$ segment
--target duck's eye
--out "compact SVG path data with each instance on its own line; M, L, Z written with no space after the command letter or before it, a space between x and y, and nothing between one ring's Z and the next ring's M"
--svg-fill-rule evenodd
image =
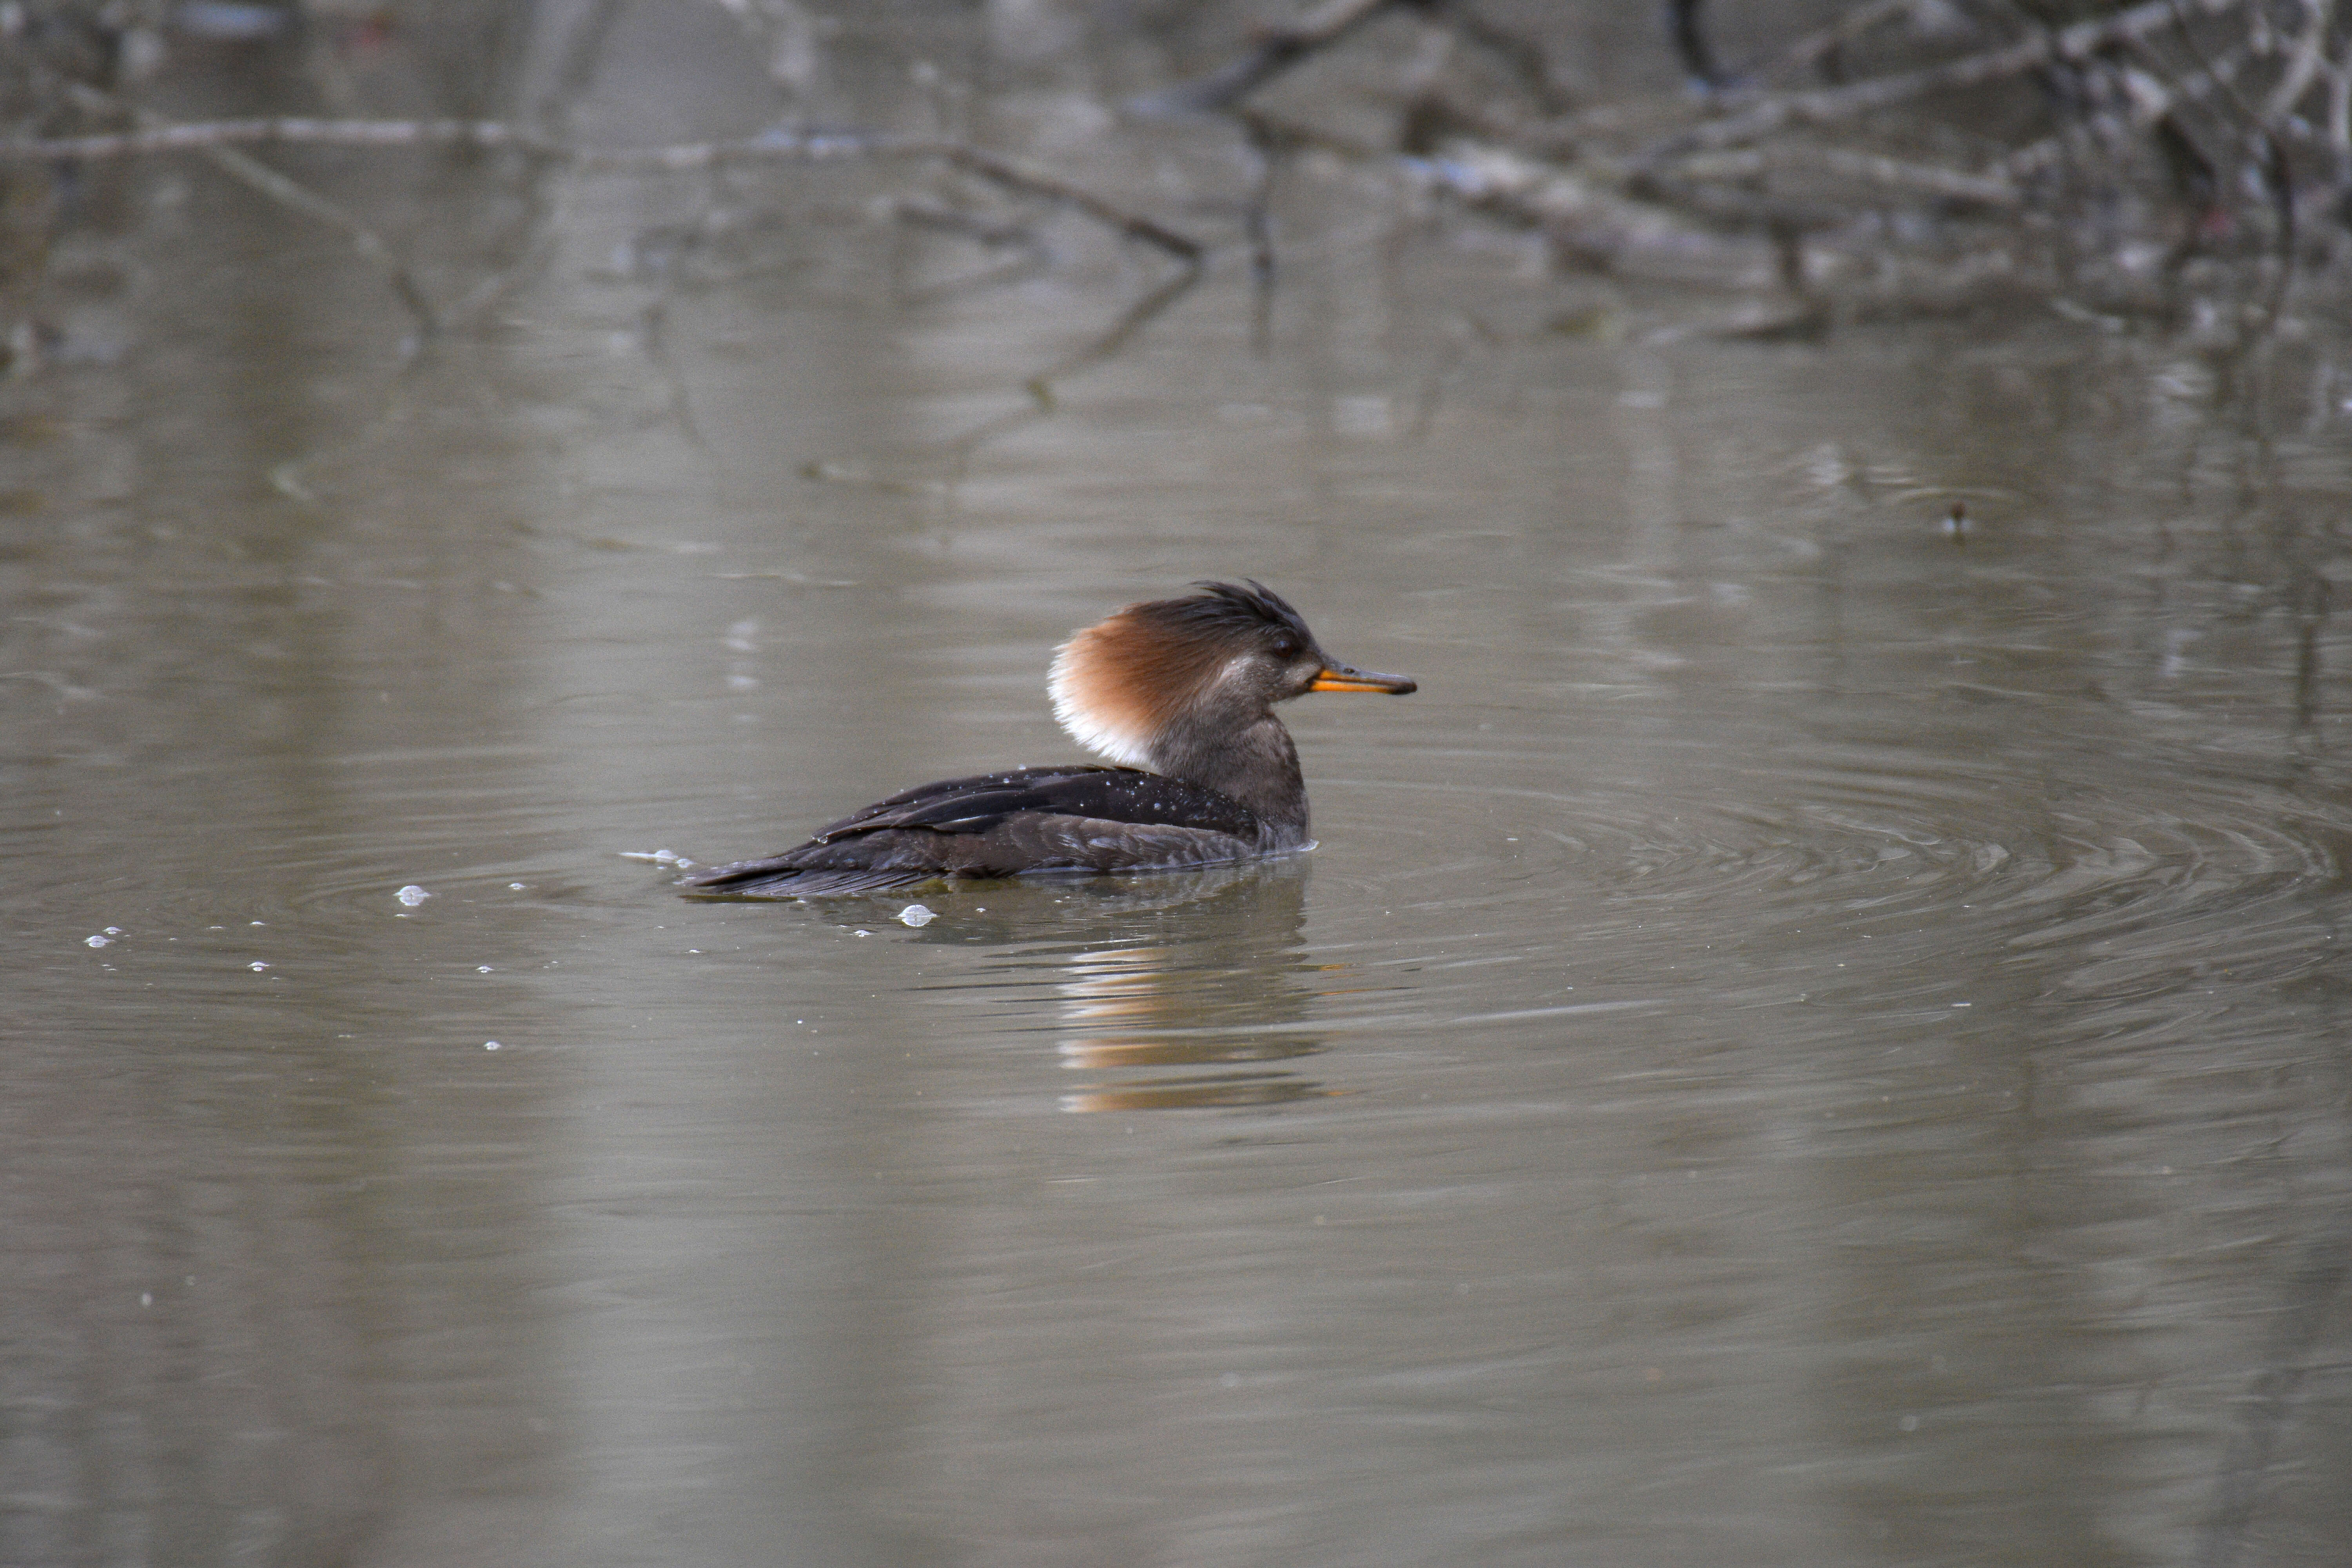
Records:
M1286 661L1297 657L1302 650L1300 645L1294 639L1286 637L1279 640L1274 645L1273 652L1277 658Z

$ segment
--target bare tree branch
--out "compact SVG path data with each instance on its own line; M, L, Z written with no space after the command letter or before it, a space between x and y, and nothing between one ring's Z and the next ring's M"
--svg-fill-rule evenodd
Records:
M1809 145L1762 149L1752 148L1698 155L1677 165L1674 173L1682 180L1748 180L1780 168L1804 168L1884 191L2004 209L2021 206L2024 194L2015 182L2002 174L1975 174L1939 166L1841 148Z
M1777 73L1827 68L1845 47L1896 16L1910 16L1934 0L1869 0L1832 24L1801 38L1759 68Z
M2021 42L1916 70L1877 78L1845 87L1776 96L1725 118L1694 126L1653 146L1639 160L1651 164L1693 153L1738 145L1790 127L1834 123L1937 92L1979 86L2025 73L2053 62L2088 60L2104 48L2187 23L2198 16L2220 16L2247 4L2249 0L2150 0L2098 21L2082 23L2055 32L2040 32Z
M1292 26L1265 29L1253 48L1218 69L1193 80L1129 101L1130 111L1149 118L1212 112L1229 108L1269 80L1298 65L1316 52L1337 42L1399 0L1328 0Z
M112 134L48 139L0 139L0 161L47 161L122 158L251 145L301 144L416 149L459 146L486 150L512 150L587 174L621 174L694 172L736 164L830 162L876 158L939 160L1013 191L1064 205L1131 239L1147 243L1185 262L1199 262L1205 251L1199 242L1151 218L1017 160L951 140L876 133L775 130L747 139L609 150L580 148L511 122L450 121L341 121L278 118L185 123Z
M487 150L513 148L552 158L571 159L573 151L532 130L499 121L338 121L296 118L272 118L179 123L117 133L46 139L0 138L0 160L23 162L101 160L206 150L217 146L291 143L376 147L464 146Z
M2264 126L2277 126L2294 109L2321 70L2326 45L2333 22L2334 0L2303 0L2307 25L2297 44L2288 68L2264 104L2261 116Z

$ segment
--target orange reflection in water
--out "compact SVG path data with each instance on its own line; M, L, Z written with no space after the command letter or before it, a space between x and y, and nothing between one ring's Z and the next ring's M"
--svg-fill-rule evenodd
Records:
M1280 868L1272 873L1203 881L1192 894L1151 911L1152 940L1097 948L1071 956L1056 986L1067 1036L1056 1047L1065 1068L1108 1076L1153 1069L1151 1077L1108 1079L1064 1093L1059 1104L1071 1111L1224 1108L1276 1104L1332 1092L1287 1068L1237 1070L1242 1065L1285 1062L1323 1052L1323 1038L1305 1022L1308 992L1301 984L1304 868Z

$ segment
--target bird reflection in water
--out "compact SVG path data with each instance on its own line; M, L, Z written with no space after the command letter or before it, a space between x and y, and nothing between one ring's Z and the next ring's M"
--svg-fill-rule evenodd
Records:
M1327 1049L1308 1017L1315 993L1302 950L1305 890L1311 867L1302 857L1276 861L1058 887L988 885L984 910L978 884L965 900L930 900L939 914L917 940L961 943L979 938L1003 947L1021 966L1050 969L1061 1066L1091 1079L1061 1094L1060 1106L1073 1112L1266 1106L1322 1096L1333 1091L1285 1065ZM1083 922L1090 937L1073 948L1069 927Z
M1148 941L1087 949L1068 957L1057 986L1066 1034L1057 1047L1064 1068L1100 1078L1060 1096L1062 1109L1079 1112L1263 1106L1317 1097L1329 1090L1283 1064L1321 1053L1327 1047L1307 1023L1308 997L1301 947L1307 863L1294 860L1228 873L1185 902L1157 912L1165 929Z

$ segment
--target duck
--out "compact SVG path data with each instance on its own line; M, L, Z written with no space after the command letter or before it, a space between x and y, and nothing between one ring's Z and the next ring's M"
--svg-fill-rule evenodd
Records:
M1073 742L1108 762L1029 767L929 783L864 806L782 853L700 868L681 883L690 897L785 899L857 894L977 879L1165 871L1229 864L1311 849L1309 804L1296 745L1275 707L1307 693L1414 693L1415 679L1365 670L1330 658L1289 602L1257 581L1194 583L1190 595L1129 604L1074 634L1055 651L1047 683L1054 715Z

